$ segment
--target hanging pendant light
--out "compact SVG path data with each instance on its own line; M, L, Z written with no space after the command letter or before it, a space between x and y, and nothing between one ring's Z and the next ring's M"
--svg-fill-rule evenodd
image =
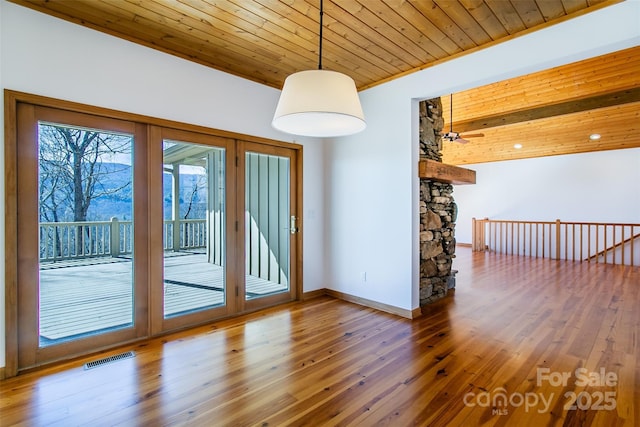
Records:
M322 69L322 40L323 18L323 1L320 0L319 62L317 70L308 70L295 73L286 78L274 116L272 123L274 128L284 132L297 135L317 137L328 137L349 135L362 131L366 126L355 83L351 77L341 73Z

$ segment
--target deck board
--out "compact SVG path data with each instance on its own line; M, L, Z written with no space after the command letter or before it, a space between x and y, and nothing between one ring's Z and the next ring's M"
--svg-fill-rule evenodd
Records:
M43 263L40 272L40 332L43 345L97 331L129 326L133 323L132 263L130 258L97 258L56 263ZM205 254L195 253L168 253L165 259L164 309L167 317L209 308L224 304L224 268L208 263ZM279 284L247 274L246 283L248 299L288 290L288 286Z

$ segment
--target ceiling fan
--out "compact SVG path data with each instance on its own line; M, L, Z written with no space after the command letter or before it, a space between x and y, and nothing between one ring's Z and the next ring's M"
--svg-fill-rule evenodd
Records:
M458 132L453 132L452 108L452 93L450 96L450 131L440 136L445 139L449 141L458 143L465 144L469 142L466 138L483 137L485 135L481 133L477 134L470 134L464 135L464 139Z

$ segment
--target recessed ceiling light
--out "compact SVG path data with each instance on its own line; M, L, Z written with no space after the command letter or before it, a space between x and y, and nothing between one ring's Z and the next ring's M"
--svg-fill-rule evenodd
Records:
M517 143L512 146L516 149L521 149L523 147L522 144Z
M597 133L594 133L589 136L590 140L599 140L601 137L601 135Z

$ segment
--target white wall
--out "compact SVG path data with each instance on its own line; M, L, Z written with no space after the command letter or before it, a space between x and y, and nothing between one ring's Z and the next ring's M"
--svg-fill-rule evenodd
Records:
M419 270L418 217L419 195L417 175L418 145L415 100L436 97L630 47L640 44L640 1L621 3L459 58L361 92L361 97L368 128L360 134L331 141L326 147L327 180L326 184L327 286L337 291L410 310L419 305L418 284ZM480 183L484 179L481 170L478 177ZM362 278L362 272L367 272L366 281ZM462 212L468 209L460 203Z
M477 171L477 185L455 186L454 197L460 209L456 229L457 242L471 243L471 226L472 218L545 221L600 222L640 223L640 148L629 149L480 164L464 166Z
M270 125L279 94L278 90L242 79L184 60L45 15L17 5L0 0L0 88L19 91L214 128L286 141L294 141L291 137L276 131ZM304 145L303 205L304 251L305 258L303 275L304 291L324 288L324 231L323 206L324 182L322 141L296 138L296 142ZM0 294L0 366L4 366L4 290ZM0 259L4 259L4 220L0 225ZM4 212L4 172L0 176L0 203ZM0 276L4 284L4 263L0 263ZM4 132L0 136L4 147Z
M412 276L412 207L413 176L412 169L413 156L411 119L413 112L411 100L394 96L393 91L382 85L376 92L384 92L377 98L372 91L364 92L361 96L368 127L366 131L356 136L333 142L327 145L325 162L327 169L326 181L327 279L329 288L345 293L405 309L410 309Z

